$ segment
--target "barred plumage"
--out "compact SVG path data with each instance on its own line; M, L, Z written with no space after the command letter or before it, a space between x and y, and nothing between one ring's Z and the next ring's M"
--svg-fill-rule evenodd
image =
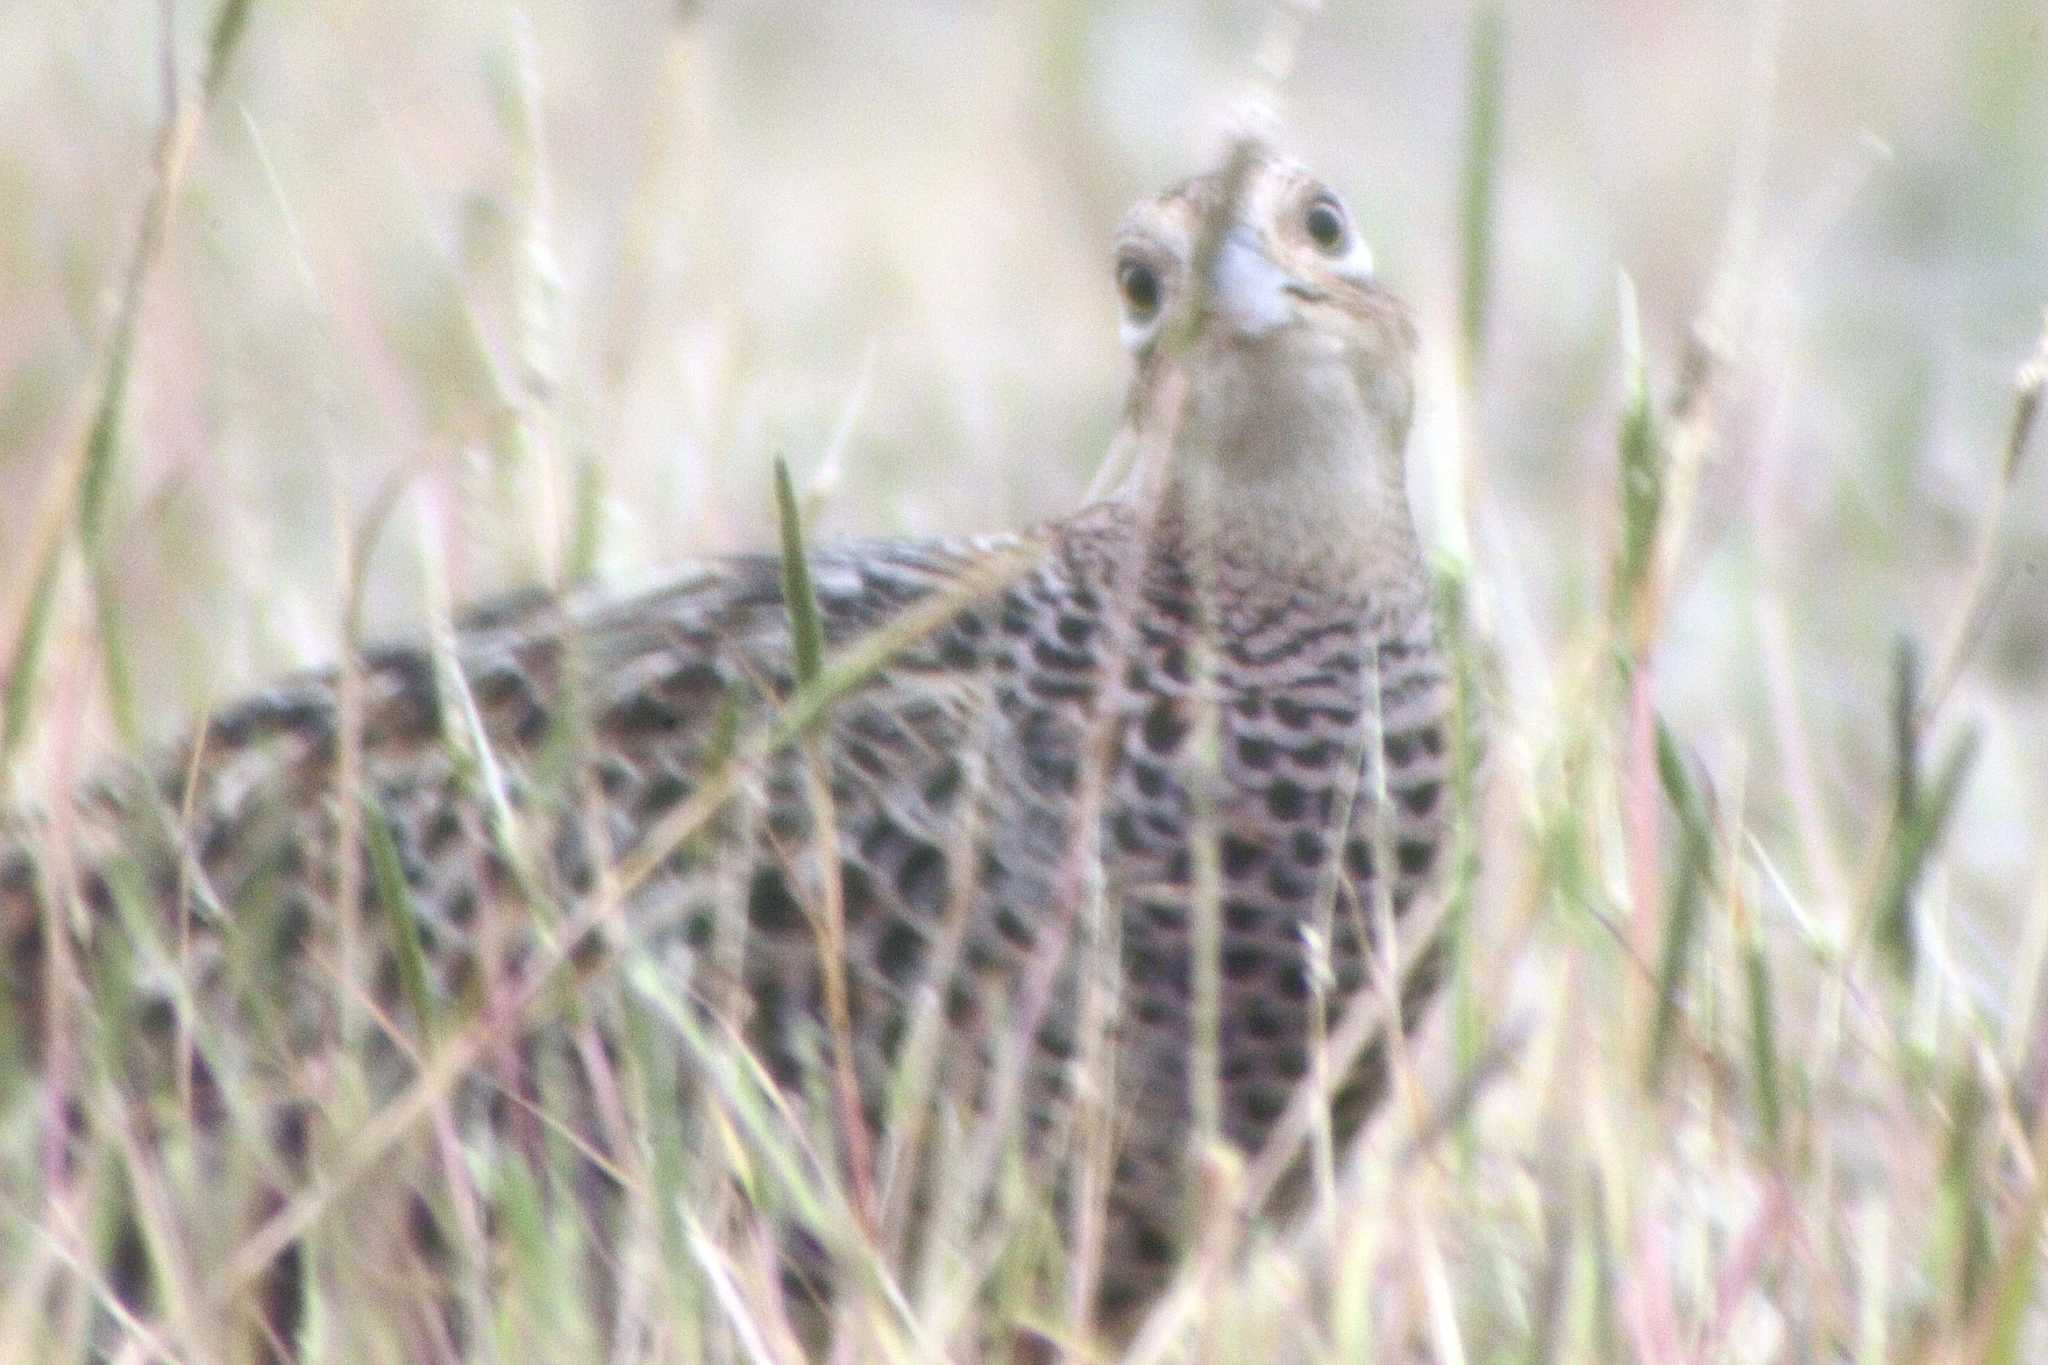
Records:
M146 905L167 937L198 924L194 979L282 1068L339 1045L340 833L359 831L360 931L393 1083L412 1065L382 1028L417 1035L420 1009L461 1013L525 970L542 938L637 856L648 869L605 932L654 960L705 1007L729 1011L774 1078L801 1094L830 1033L818 922L828 894L839 904L857 1089L871 1129L890 1124L889 1080L923 1011L941 1011L940 1094L968 1110L989 1102L1002 1029L1031 1025L1021 1097L1031 1158L1060 1171L1092 922L1080 907L1097 890L1114 921L1114 1160L1100 1307L1123 1321L1165 1281L1183 1239L1187 1147L1195 1116L1196 921L1218 916L1220 1130L1241 1149L1257 1150L1308 1067L1318 954L1326 952L1335 1009L1367 982L1377 894L1398 918L1430 880L1446 821L1446 684L1401 481L1413 340L1403 311L1373 280L1337 201L1292 163L1264 155L1142 207L1119 238L1127 330L1139 367L1120 448L1132 472L1110 499L1030 533L968 540L854 542L809 557L828 646L846 648L924 604L933 625L830 706L815 744L747 749L796 689L781 563L765 556L696 564L656 588L501 608L471 620L448 651L389 648L362 661L359 812L337 785L347 717L336 674L310 675L223 711L148 779L109 783L80 806L64 861L18 830L0 891L18 1014L40 1020L52 902L66 898L60 862L88 911ZM734 796L674 848L649 846L675 812L726 771L739 775ZM255 961L211 929L259 903L284 927ZM1373 1062L1338 1080L1339 1127L1356 1125L1381 1078ZM1193 285L1203 223L1224 216L1207 284ZM431 979L412 983L395 913L410 920ZM134 1058L137 1086L165 1083Z

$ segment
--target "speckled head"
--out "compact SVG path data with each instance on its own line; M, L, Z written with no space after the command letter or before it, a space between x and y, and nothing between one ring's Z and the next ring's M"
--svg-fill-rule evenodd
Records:
M1224 538L1273 545L1266 553L1369 572L1412 565L1415 551L1401 459L1413 413L1415 333L1406 307L1380 284L1368 246L1343 200L1299 163L1268 150L1241 150L1223 169L1182 183L1133 209L1117 232L1115 262L1124 343L1137 364L1120 442L1130 448L1132 468L1163 470L1165 491L1185 504L1199 495Z

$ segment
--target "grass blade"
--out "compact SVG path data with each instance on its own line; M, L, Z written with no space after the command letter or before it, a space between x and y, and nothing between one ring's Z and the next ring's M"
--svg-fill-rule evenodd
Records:
M1946 753L1930 780L1922 779L1917 654L1909 642L1902 641L1895 656L1894 733L1894 803L1890 866L1876 905L1875 931L1880 949L1900 979L1911 979L1916 963L1916 937L1913 918L1917 888L1947 829L1980 747L1980 733L1969 727Z
M784 596L791 623L793 655L796 679L800 688L812 686L820 678L824 645L823 627L808 566L798 505L787 463L779 456L775 462L775 483L778 508Z
M378 899L391 918L400 983L427 1039L435 1035L436 1016L418 923L418 910L404 873L387 814L373 792L364 789L361 796L365 819L363 825Z
M1751 1055L1759 1117L1767 1147L1774 1152L1780 1150L1783 1108L1776 1057L1774 1011L1769 962L1760 944L1752 940L1744 949L1745 975L1749 1002Z
M1632 624L1648 584L1656 546L1663 499L1664 454L1641 342L1637 301L1632 281L1625 274L1621 279L1621 319L1627 391L1618 440L1620 469L1621 541L1613 577L1612 598L1616 623ZM1640 648L1640 643L1631 624L1631 643Z
M1673 875L1657 978L1657 995L1645 1075L1647 1087L1654 1092L1660 1085L1674 1037L1703 911L1705 894L1712 872L1712 841L1703 803L1692 783L1672 732L1659 720L1656 731L1656 761L1661 785L1679 820L1681 832L1678 860Z
M1482 6L1475 18L1471 46L1465 153L1461 199L1461 303L1464 371L1469 385L1484 352L1486 323L1490 303L1494 223L1504 98L1505 8L1495 0Z

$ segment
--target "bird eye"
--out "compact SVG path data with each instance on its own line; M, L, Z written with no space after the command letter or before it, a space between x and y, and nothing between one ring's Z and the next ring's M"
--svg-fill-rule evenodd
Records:
M1149 266L1140 261L1126 260L1118 265L1117 278L1119 290L1133 319L1140 322L1147 321L1157 313L1160 305L1160 287L1157 273Z
M1340 204L1330 194L1322 193L1311 200L1303 217L1303 226L1312 241L1327 254L1340 255L1347 247L1348 235L1344 212Z

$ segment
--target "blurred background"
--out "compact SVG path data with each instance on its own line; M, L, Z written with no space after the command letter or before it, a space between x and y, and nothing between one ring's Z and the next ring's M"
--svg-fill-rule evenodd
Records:
M416 627L438 579L458 602L591 569L605 576L773 540L770 459L790 458L821 534L928 533L1018 525L1074 506L1113 430L1123 379L1107 245L1127 203L1210 163L1267 17L1263 4L1126 0L526 4L262 0L195 148L145 300L106 517L113 597L149 735L272 673L334 658L342 636L345 546L371 543L364 588L370 634ZM1390 283L1414 302L1429 349L1414 480L1424 519L1452 555L1472 553L1508 682L1497 745L1542 750L1551 675L1601 611L1617 533L1616 432L1625 385L1621 278L1632 280L1652 382L1668 394L1689 329L1718 297L1725 397L1660 660L1663 708L1794 887L1812 883L1786 832L1805 815L1853 845L1888 800L1890 653L1901 635L1940 653L2000 476L2016 367L2034 346L2048 301L2048 13L2037 0L1554 1L1507 4L1489 300L1468 401L1458 379L1473 8L1332 2L1306 31L1285 96L1285 139L1348 196ZM197 85L212 8L186 0L37 0L0 7L0 601L14 630L37 566L23 547L85 430L165 108L164 25L182 91ZM2005 509L1984 629L1945 714L1984 734L1954 848L1936 887L1965 961L2000 962L2043 897L2048 759L2048 451L2035 450ZM94 614L74 562L64 573L43 689L95 687ZM1772 705L1789 703L1815 742L1804 774L1777 748ZM26 751L14 782L33 789L47 743Z

